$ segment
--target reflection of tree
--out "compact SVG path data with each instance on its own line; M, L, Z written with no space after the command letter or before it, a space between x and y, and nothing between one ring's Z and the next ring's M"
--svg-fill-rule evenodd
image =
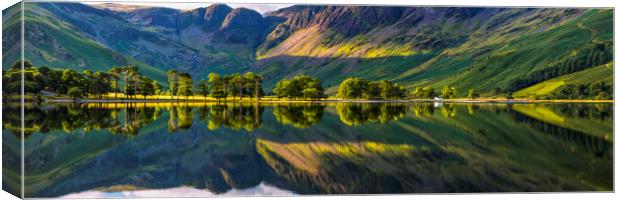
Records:
M168 107L169 114L168 127L168 132L175 132L177 129L176 113L176 109L171 103L170 107Z
M263 111L263 107L258 104L247 105L245 104L217 104L212 106L208 115L203 115L211 118L208 121L208 128L211 130L219 129L222 125L223 126L237 130L243 129L247 131L253 131L254 129L262 127L262 121L261 116Z
M561 104L553 107L558 109L563 115L567 117L574 117L594 119L598 119L602 121L612 117L613 111L613 104L596 104L592 105L586 104Z
M193 119L193 107L188 105L178 104L171 104L169 108L168 109L170 113L170 116L168 122L168 131L170 132L174 132L180 129L181 130L185 130L191 128L192 123Z
M318 104L291 104L287 105L275 105L273 113L277 121L283 124L290 124L298 128L307 128L317 123L321 120L325 106Z
M477 112L478 109L479 111L479 105L475 104L467 104L467 110L468 114L473 115Z
M598 137L576 130L574 130L546 122L515 111L509 111L510 116L513 121L518 122L534 130L538 130L542 133L549 135L561 140L574 149L577 149L581 152L588 152L593 153L598 156L605 157L612 155L612 143L602 138Z
M87 132L93 130L107 130L113 133L128 135L136 135L141 127L149 124L160 115L156 108L142 107L138 107L134 104L123 104L121 108L107 108L108 104L67 104L64 105L30 106L25 109L25 135L27 136L35 132L39 132L46 133L52 131L61 131L69 133L79 131ZM20 134L20 126L19 107L6 106L3 110L3 127L12 131L16 136Z
M435 108L432 103L417 103L410 105L410 108L413 113L417 116L431 116L434 114L435 110Z
M453 104L445 104L441 106L441 112L444 116L445 117L452 117L456 116L456 106Z
M377 121L381 123L384 123L404 117L406 112L406 108L404 104L386 103L369 103L365 104L351 103L336 104L336 110L339 115L342 122L347 125L351 126L360 125L369 121Z
M178 127L181 129L188 129L190 128L192 124L193 112L193 107L185 106L179 106L177 107L178 123Z

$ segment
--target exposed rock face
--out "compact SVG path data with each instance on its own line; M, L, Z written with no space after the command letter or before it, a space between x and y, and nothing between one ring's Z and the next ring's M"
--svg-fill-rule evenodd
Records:
M206 31L213 31L219 29L227 16L232 10L233 9L228 6L223 4L215 4L206 8L205 14L204 16L203 29Z
M42 30L55 31L53 37L61 37L65 40L47 40L35 29L28 34L29 40L40 45L32 47L33 63L40 65L75 66L80 59L86 62L88 68L105 69L113 65L126 63L126 56L151 67L150 71L174 69L189 72L199 78L206 77L210 72L227 73L254 71L266 77L265 85L268 89L276 80L296 74L305 74L324 79L328 87L342 80L345 74L374 79L393 79L410 69L420 67L419 72L415 70L400 80L411 82L416 81L416 74L443 64L447 68L440 73L456 71L466 68L476 61L490 56L491 51L499 49L509 41L532 34L544 32L582 15L587 9L460 8L436 7L335 6L313 6L301 5L284 8L262 15L253 10L242 8L233 8L223 4L215 4L191 10L109 4L95 6L72 3L28 3L32 15L39 21L53 21L59 23L41 23ZM19 37L10 34L11 27L6 27L5 41L14 41ZM456 59L450 62L443 62L453 58L456 51L468 59ZM3 49L13 48L9 42L3 42ZM94 57L108 56L95 61ZM575 43L567 38L566 42ZM83 50L93 47L91 51Z
M222 37L223 41L233 43L238 43L249 44L253 46L257 44L261 41L261 37L263 32L266 27L265 21L261 15L256 11L244 8L238 8L233 10L227 15L222 24L218 32L217 36Z
M140 8L127 13L129 16L127 19L132 22L146 25L155 26L159 26L167 28L174 29L177 27L177 18L180 13L178 10L166 8Z

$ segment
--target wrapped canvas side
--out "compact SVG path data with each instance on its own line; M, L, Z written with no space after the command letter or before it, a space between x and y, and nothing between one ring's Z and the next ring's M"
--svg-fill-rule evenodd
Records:
M3 163L2 172L2 189L7 192L18 197L23 197L23 171L23 140L25 131L24 116L23 110L25 105L23 96L24 88L24 84L23 79L24 75L23 71L24 63L22 62L23 50L22 42L23 40L23 10L22 3L20 2L2 11L3 18L2 25L2 48L3 52L2 59L2 65L11 67L3 67L2 75L7 79L3 78L3 97L2 124L3 128L2 135L2 159Z

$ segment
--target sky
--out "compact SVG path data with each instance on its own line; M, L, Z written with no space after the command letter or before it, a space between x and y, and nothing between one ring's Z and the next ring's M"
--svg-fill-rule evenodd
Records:
M166 3L160 2L156 3L140 2L109 2L112 3L119 4L136 5L158 7L166 7L179 9L184 10L189 10L201 7L207 7L213 3L200 3L196 2L182 3ZM260 13L264 13L276 10L282 8L291 6L294 4L226 4L233 8L243 7L255 10ZM101 4L104 2L82 2L88 4Z

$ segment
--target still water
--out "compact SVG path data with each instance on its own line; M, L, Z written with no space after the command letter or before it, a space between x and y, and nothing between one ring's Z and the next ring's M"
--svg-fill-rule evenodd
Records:
M608 191L613 188L613 104L443 104L421 103L332 103L322 104L300 103L291 104L141 103L96 103L92 104L56 104L28 105L25 109L25 197L198 197L224 195L281 195L406 193ZM19 191L20 108L8 105L3 108L3 188L14 192Z

